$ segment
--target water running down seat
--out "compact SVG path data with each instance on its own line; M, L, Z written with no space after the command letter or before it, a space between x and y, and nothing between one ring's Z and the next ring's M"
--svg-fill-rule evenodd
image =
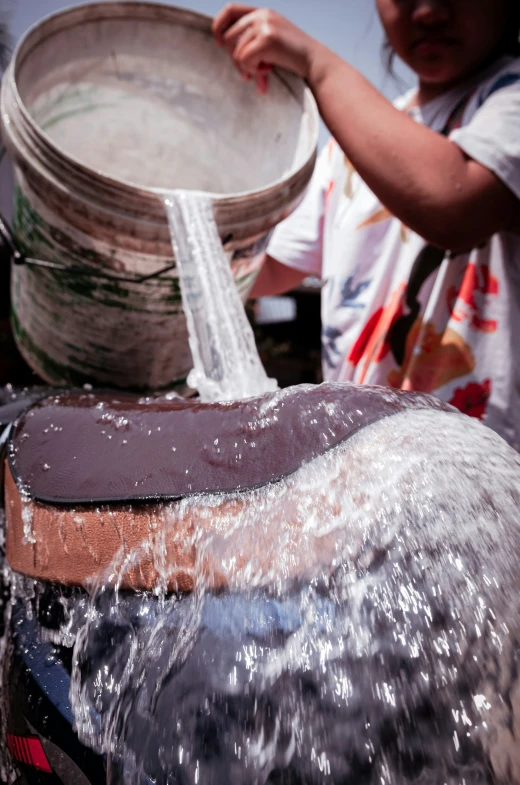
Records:
M112 571L112 578L128 589L151 589L162 575L170 589L192 590L196 569L206 569L215 588L228 582L219 565L200 562L199 535L219 531L222 536L257 502L256 488L282 488L302 466L316 461L369 425L410 408L455 411L431 397L352 385L325 384L318 386L301 386L255 399L223 404L205 404L180 399L165 401L82 393L65 393L44 398L25 412L11 431L5 475L6 517L6 555L13 570L41 580L84 586ZM239 560L244 564L263 545L244 540L237 547ZM158 564L157 545L163 537L165 546ZM124 569L115 577L117 558Z

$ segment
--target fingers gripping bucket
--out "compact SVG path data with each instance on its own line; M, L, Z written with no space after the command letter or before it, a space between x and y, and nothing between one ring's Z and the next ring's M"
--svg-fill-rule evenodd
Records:
M313 173L319 121L315 104L303 82L284 72L273 73L268 96L260 96L240 79L228 57L212 40L210 18L168 6L135 2L110 2L81 6L53 15L31 29L20 43L2 83L0 103L4 141L14 159L16 172L15 233L25 255L67 267L67 271L23 265L12 265L12 324L19 348L32 367L50 384L79 384L89 381L126 388L155 389L183 383L192 365L176 270L173 255L162 198L165 190L188 188L209 192L213 196L216 221L240 292L245 300L256 276L271 230L297 206Z

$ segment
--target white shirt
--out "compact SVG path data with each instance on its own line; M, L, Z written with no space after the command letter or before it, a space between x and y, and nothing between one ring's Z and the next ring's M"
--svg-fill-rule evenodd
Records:
M322 304L322 337L324 377L328 380L375 384L431 393L484 422L520 449L520 349L515 344L520 335L520 234L512 231L496 234L482 247L454 257L436 258L424 240L391 215L359 177L334 141L320 155L312 182L299 209L276 229L267 252L280 262L323 279ZM491 170L520 198L520 58L502 58L477 78L442 95L422 107L408 110L416 121L445 134L475 160ZM402 110L411 103L411 92L395 102Z

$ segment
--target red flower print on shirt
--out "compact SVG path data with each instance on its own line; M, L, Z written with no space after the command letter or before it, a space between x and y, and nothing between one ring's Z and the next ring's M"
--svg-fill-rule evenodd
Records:
M392 324L403 314L402 299L405 288L403 283L391 295L388 305L379 309L371 316L353 345L347 358L347 362L355 366L361 365L359 377L359 383L364 383L371 362L378 363L383 361L390 351L390 345L388 341L388 334Z
M454 392L453 396L449 403L467 415L482 420L485 415L487 406L491 393L492 384L491 379L487 379L482 383L471 382L463 388L457 388Z
M452 286L447 290L447 301L453 320L457 322L470 321L471 326L476 330L487 333L491 333L497 330L498 324L496 320L485 318L485 310L491 297L498 295L499 289L498 279L491 274L488 265L478 265L471 263L467 268L461 284L459 288Z

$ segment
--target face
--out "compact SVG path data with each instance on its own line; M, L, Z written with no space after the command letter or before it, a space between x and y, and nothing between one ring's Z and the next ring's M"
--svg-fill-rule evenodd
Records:
M500 42L505 31L513 0L376 0L379 13L390 44L399 57L418 74L421 84L447 87L456 83L470 74L489 57Z

